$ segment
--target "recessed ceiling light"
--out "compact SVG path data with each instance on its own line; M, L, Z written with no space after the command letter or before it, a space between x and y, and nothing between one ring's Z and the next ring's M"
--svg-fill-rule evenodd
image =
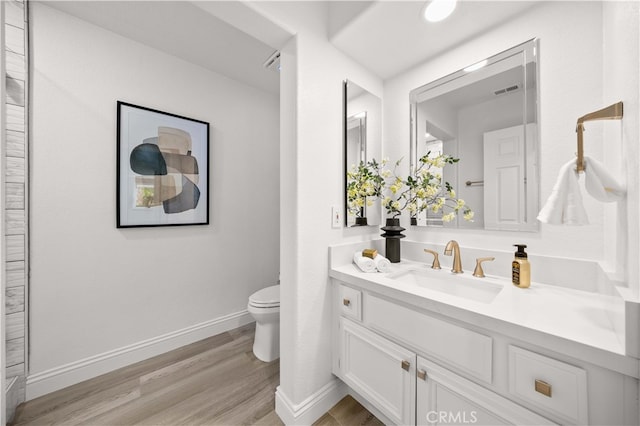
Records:
M472 72L480 69L487 65L487 61L486 59L479 62L469 66L463 69L466 72Z
M427 21L432 22L437 22L445 19L452 13L456 6L457 0L431 0L426 6L424 10L424 17Z

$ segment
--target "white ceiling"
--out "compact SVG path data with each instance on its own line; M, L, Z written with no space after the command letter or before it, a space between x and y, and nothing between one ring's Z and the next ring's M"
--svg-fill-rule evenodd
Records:
M263 63L268 59L275 49L220 19L190 1L43 1L49 6L121 35L231 78L273 93L279 93L279 73L263 67Z
M290 34L259 14L249 1L185 1L133 1L129 0L77 1L40 0L50 6L111 31L231 78L273 93L279 92L279 73L263 67L263 63ZM383 79L387 79L470 39L540 2L532 1L495 1L461 0L452 16L440 23L430 24L423 20L421 12L426 1L357 1L327 1L327 29L331 43Z
M418 64L431 59L495 27L541 2L537 1L483 1L463 0L459 2L452 15L445 20L438 23L429 23L422 18L422 10L427 1L382 1L372 2L368 8L362 7L358 14L339 28L331 25L331 41L336 47L385 80L411 68Z

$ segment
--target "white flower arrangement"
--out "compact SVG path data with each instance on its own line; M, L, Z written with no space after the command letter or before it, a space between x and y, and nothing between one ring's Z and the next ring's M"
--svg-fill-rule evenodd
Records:
M463 199L456 198L456 192L449 182L443 182L442 176L438 171L449 165L456 164L460 160L444 153L432 157L430 151L419 159L419 163L414 174L407 177L405 184L407 188L404 194L408 201L410 215L413 219L420 213L428 209L435 213L441 212L443 222L452 222L461 210L463 213L463 218L468 221L473 221L474 212L468 207ZM445 214L445 210L450 211Z
M378 170L378 174L384 181L384 188L381 188L382 205L386 210L389 217L396 218L406 209L409 213L411 218L415 218L422 212L429 209L434 213L442 212L442 220L449 223L462 211L464 220L473 221L474 212L466 205L465 200L456 198L456 192L448 182L443 182L440 170L449 165L457 163L459 159L442 154L432 157L430 151L419 159L419 163L414 173L403 179L397 175L396 170L402 160L397 160L393 171L386 169ZM382 167L387 163L383 160Z
M349 214L358 218L364 218L365 206L369 207L373 205L374 199L380 197L384 183L384 179L381 173L381 168L384 164L379 164L374 158L366 163L361 161L357 166L354 164L347 173L347 209Z

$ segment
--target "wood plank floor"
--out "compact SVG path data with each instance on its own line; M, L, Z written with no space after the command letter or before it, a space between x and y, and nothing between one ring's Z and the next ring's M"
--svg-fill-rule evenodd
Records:
M279 359L268 364L257 360L252 351L254 325L250 324L123 368L21 404L11 425L217 425L283 425L274 410L274 392L279 383ZM381 425L379 421L351 397L346 397L315 423L320 426Z

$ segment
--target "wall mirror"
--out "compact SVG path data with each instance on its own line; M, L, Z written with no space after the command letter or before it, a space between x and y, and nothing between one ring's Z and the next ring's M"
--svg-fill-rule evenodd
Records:
M411 169L415 170L419 159L428 152L448 154L460 159L456 165L445 166L442 178L454 187L458 196L474 211L474 222L464 221L461 217L451 222L442 222L441 213L435 214L428 209L411 222L420 226L437 226L493 230L526 231L538 231L537 217L539 207L538 74L538 39L533 39L411 91L411 144L410 149Z
M382 123L382 104L381 99L350 80L344 80L343 85L344 116L343 121L344 152L345 164L344 170L345 182L345 223L346 227L359 226L379 226L381 219L381 208L380 201L376 196L367 195L368 179L363 174L362 166L366 166L368 162L375 160L379 162L381 153Z

